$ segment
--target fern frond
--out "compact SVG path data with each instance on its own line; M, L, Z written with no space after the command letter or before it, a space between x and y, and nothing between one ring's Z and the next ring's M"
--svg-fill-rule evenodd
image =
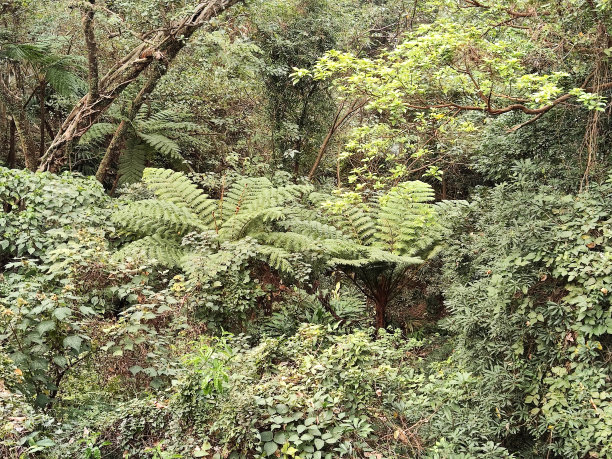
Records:
M262 196L263 191L269 190L273 187L272 183L266 178L244 178L235 182L225 192L223 198L220 203L220 208L218 217L221 221L225 221L231 218L243 210L252 208L257 206L252 204Z
M113 255L113 260L122 261L129 257L138 260L149 262L153 260L162 265L169 267L175 267L180 266L182 258L185 256L184 251L179 242L171 239L166 239L156 236L148 236L131 243L127 245Z
M307 236L292 232L268 232L266 233L256 233L251 236L256 239L256 240L270 246L278 247L294 253L321 252L322 250L322 245L317 243L317 241Z
M137 115L135 119L136 122L170 122L175 119L183 117L188 115L170 109L162 110L154 112L150 114L147 111L143 109Z
M282 248L266 245L259 246L259 253L263 255L270 266L280 272L286 274L291 275L294 271L290 261L291 257L291 253Z
M112 214L112 221L121 227L133 233L143 235L156 235L168 239L180 240L186 234L193 231L202 231L208 229L197 216L187 208L170 202L157 200L143 200L129 203Z
M340 230L333 226L311 219L302 219L292 218L283 223L283 226L289 230L295 232L313 239L338 239L346 237Z
M360 243L365 245L369 245L373 242L376 231L376 226L375 217L367 210L358 205L348 204L343 207L341 214L337 216L333 219L335 224L345 232Z
M184 161L184 160L180 153L180 146L173 140L161 134L157 133L146 134L141 132L136 132L137 136L159 153L172 159L178 161Z
M171 202L175 204L189 208L194 213L198 216L203 224L212 227L213 225L218 205L217 201L209 199L207 195L182 173L166 169L146 168L143 173L143 179L149 189L153 191L160 200Z
M118 125L111 123L105 123L101 122L92 125L79 140L78 145L79 147L98 146L102 145L106 137L114 133Z
M255 228L258 223L267 223L282 220L286 217L286 210L282 207L276 207L272 208L264 208L259 210L249 211L242 211L236 214L222 224L218 231L219 237L223 240L234 240L249 235L249 230Z
M377 245L391 252L399 254L416 253L421 249L431 244L432 240L428 236L427 229L434 224L436 215L435 207L430 203L434 198L434 192L431 186L420 181L404 182L379 199L379 210L376 225L376 233Z
M141 180L143 172L145 168L147 157L149 152L148 147L143 144L132 142L128 142L126 150L119 158L118 173L119 178L117 184L120 186L137 182Z
M163 133L173 137L179 133L196 133L202 130L201 126L195 123L187 121L182 121L178 122L174 121L154 120L148 119L150 120L139 121L135 121L137 131L145 133Z

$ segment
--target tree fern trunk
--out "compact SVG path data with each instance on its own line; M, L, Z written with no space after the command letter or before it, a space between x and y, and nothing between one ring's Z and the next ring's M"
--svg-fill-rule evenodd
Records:
M388 297L386 294L382 294L379 298L378 294L375 300L375 325L377 331L382 328L386 328L386 312L388 301Z
M40 110L40 135L39 152L39 156L42 157L44 153L45 149L45 123L46 115L45 111L46 89L46 81L43 80L40 84L39 88Z

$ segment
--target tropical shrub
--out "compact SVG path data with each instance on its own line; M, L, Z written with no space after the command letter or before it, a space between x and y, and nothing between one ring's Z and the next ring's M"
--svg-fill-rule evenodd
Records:
M539 457L550 452L563 457L582 457L586 454L605 456L610 454L608 441L610 420L609 363L612 316L608 294L610 282L609 208L610 184L593 185L589 191L576 195L559 195L549 187L539 188L505 184L481 193L465 211L461 230L456 227L456 238L446 254L447 306L451 313L447 320L448 329L457 336L456 359L463 368L495 387L491 377L508 383L498 387L504 403L491 404L487 411L492 420L496 417L507 426L499 431L498 438L516 435L531 438L520 454Z

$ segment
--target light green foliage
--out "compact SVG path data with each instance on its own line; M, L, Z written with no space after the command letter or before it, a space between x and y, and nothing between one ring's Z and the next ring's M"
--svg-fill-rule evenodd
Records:
M218 201L211 199L182 173L158 169L146 169L144 177L145 184L157 195L157 199L127 203L113 215L113 221L138 235L150 235L150 239L141 239L123 248L120 256L143 254L152 255L160 250L160 240L165 240L173 252L159 261L166 264L182 266L182 262L177 263L182 237L191 232L214 231L217 237L218 243L237 241L245 237L268 231L271 224L286 219L291 210L291 203L297 203L298 197L312 189L307 185L291 185L276 187L266 178L249 178L239 179L226 190L222 190L223 195ZM279 247L264 244L256 250L275 268L288 273L293 271L287 259L290 254ZM185 269L190 269L188 265L184 265Z
M331 83L342 100L364 100L367 114L354 129L339 158L348 174L348 182L358 190L388 188L398 181L426 175L441 179L445 170L454 169L464 154L465 141L483 130L488 117L495 117L514 111L527 114L516 118L515 127L531 118L544 116L553 107L568 99L589 110L602 111L606 104L606 87L590 79L599 67L598 61L575 49L563 54L553 45L559 40L567 40L582 50L603 47L598 29L606 20L607 10L588 13L572 0L555 5L520 0L511 4L464 1L457 2L434 0L420 3L412 12L410 28L397 45L375 56L368 56L339 49L329 51L314 67L294 68L294 82L308 80ZM566 12L561 16L552 11L557 8Z

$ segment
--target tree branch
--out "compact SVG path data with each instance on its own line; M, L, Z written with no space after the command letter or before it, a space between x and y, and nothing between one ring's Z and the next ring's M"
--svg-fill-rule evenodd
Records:
M90 92L78 102L62 125L55 138L42 158L38 170L56 170L64 159L64 148L85 133L110 106L129 84L135 80L156 60L163 60L168 64L175 58L193 34L197 30L212 18L220 14L228 8L245 0L210 0L198 4L183 20L169 28L158 32L151 41L155 46L144 43L137 46L120 61L116 63L106 75L99 81L99 96L94 98Z

